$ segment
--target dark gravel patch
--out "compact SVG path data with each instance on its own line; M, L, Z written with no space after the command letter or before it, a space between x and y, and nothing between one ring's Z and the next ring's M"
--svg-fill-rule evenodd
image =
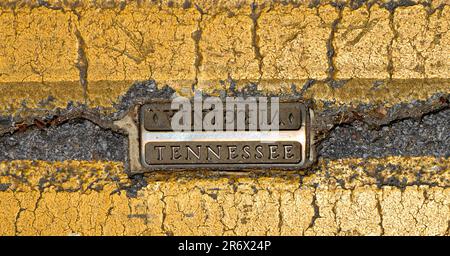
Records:
M409 119L396 121L377 130L362 122L356 121L350 124L336 127L318 146L318 154L320 158L328 158L333 159L355 157L369 158L391 156L423 156L450 157L450 108L436 113L424 116L421 120ZM34 127L22 132L17 132L13 134L5 134L0 137L0 161L22 159L56 161L69 160L83 160L128 161L127 150L128 145L126 136L101 127L89 121L78 119L57 126L53 126L42 129Z
M382 157L394 155L403 156L421 156L426 155L440 157L450 157L450 108L436 113L424 116L421 120L407 119L393 122L389 125L381 127L379 130L371 129L366 124L357 121L349 125L345 125L337 127L331 132L328 138L321 142L318 153L319 157L337 159L337 158L358 157L366 158L371 157Z
M49 127L41 130L35 127L23 132L17 132L12 135L6 134L0 137L0 161L5 160L22 159L55 161L70 160L98 160L125 161L127 153L127 140L126 136L102 128L87 120L73 120L55 127Z

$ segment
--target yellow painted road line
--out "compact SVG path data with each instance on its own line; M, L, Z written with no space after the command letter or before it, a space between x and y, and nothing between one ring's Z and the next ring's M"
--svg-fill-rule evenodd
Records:
M354 10L348 7L340 11L326 3L310 8L305 4L295 5L270 4L262 5L252 11L249 4L222 4L213 8L208 1L192 2L188 7L176 2L138 5L133 2L123 5L92 5L85 2L75 7L70 1L58 11L43 6L30 8L34 1L19 1L14 5L3 0L0 15L0 104L1 115L13 114L25 104L32 109L40 108L39 103L51 96L56 99L54 104L40 107L50 109L66 106L70 101L83 103L88 102L90 107L112 108L135 81L154 79L160 86L169 85L184 95L192 93L192 85L206 92L228 88L230 77L240 86L252 82L258 83L262 91L290 93L293 82L299 90L307 80L313 79L320 82L305 93L305 97L321 101L335 101L340 104L379 103L390 105L413 100L425 100L435 93L449 94L450 65L447 59L450 52L450 6L444 1L433 1L431 9L444 4L433 12L421 4L396 8L393 13L382 7L382 1L368 8L364 5ZM341 88L333 88L322 82L329 78L351 81ZM194 8L195 4L210 12L201 12ZM335 54L329 57L330 46ZM54 5L61 6L61 2L55 1ZM25 90L29 93L16 93Z
M77 234L88 235L102 234L113 235L222 235L248 234L295 235L448 235L448 224L450 220L449 159L428 157L389 157L380 159L346 159L320 162L315 173L302 176L290 174L279 177L273 175L233 177L208 174L158 175L145 177L147 185L140 189L134 197L127 196L125 189L131 183L122 171L122 163L70 161L63 162L21 161L3 162L0 166L2 190L0 194L0 234L18 234L63 235ZM388 181L391 185L376 186L380 180ZM416 177L418 172L422 174L419 182Z

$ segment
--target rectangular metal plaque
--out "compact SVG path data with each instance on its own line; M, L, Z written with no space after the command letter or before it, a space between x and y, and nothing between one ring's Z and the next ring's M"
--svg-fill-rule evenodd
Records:
M147 170L193 169L236 170L265 169L299 169L309 166L314 159L313 139L311 129L311 123L313 119L313 111L300 102L284 102L279 104L279 130L260 130L259 125L257 130L250 130L247 115L245 120L246 125L244 130L198 131L173 131L171 124L175 111L171 109L170 103L151 103L142 106L140 110L140 151L141 165ZM208 111L203 110L203 118Z

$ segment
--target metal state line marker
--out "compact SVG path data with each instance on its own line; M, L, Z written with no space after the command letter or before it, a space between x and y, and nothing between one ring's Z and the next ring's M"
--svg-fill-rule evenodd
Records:
M315 150L313 144L313 134L311 129L314 116L313 110L299 102L284 102L279 104L279 130L249 130L247 125L245 130L195 131L173 131L170 126L173 113L168 102L158 102L145 104L136 108L134 115L130 115L115 123L119 127L128 131L129 139L130 168L132 173L140 173L150 171L185 170L192 170L207 169L225 171L269 169L284 170L293 170L306 168L315 161ZM246 113L246 122L248 122L248 113Z

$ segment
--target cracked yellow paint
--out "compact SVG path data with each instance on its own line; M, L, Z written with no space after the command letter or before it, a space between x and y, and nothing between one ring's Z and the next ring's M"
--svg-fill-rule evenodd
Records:
M17 160L6 162L0 162L0 184L7 184L9 189L15 191L27 192L31 190L39 190L49 188L49 189L71 191L84 191L94 189L102 189L106 186L112 187L125 186L129 185L127 176L123 170L123 164L118 162L73 161L53 162L26 160Z
M0 40L0 83L9 83L14 82L19 83L36 82L40 82L44 88L46 82L54 82L79 81L79 74L75 64L77 57L77 41L75 37L73 24L76 19L75 15L68 13L58 12L44 8L29 9L23 8L14 11L1 9L0 18L0 36L3 40Z
M139 190L134 197L127 196L127 189L131 189L132 183L123 172L121 163L105 162L68 161L64 162L18 161L0 163L1 190L0 195L0 234L5 235L168 235L267 235L448 235L450 218L449 159L428 157L388 157L380 159L357 159L323 160L308 174L301 175L291 172L285 174L269 175L257 172L242 176L231 176L208 172L165 175L161 173L145 176L146 185ZM421 178L416 177L418 172L422 173Z
M413 6L409 8L402 7L397 9L394 16L394 27L396 32L396 36L393 45L393 78L399 78L401 79L413 77L420 78L450 78L450 6L446 6L442 9L438 9L432 14L428 14L426 9L422 6Z
M83 89L79 81L79 72L76 66L77 52L77 42L74 31L75 16L69 13L58 12L43 8L31 9L23 8L16 10L0 9L0 59L0 113L5 114L14 114L17 110L25 107L33 109L47 109L66 108L69 102L84 102Z
M36 111L64 108L71 103L87 103L89 107L115 112L114 106L135 81L154 79L160 87L168 84L183 95L191 95L193 87L213 94L229 88L231 79L239 86L252 82L258 83L260 90L269 93L293 93L291 88L302 89L304 84L312 79L323 85L306 88L303 95L318 102L327 101L349 104L380 102L389 105L415 100L425 100L435 93L449 93L450 68L448 58L450 54L449 31L450 9L448 1L431 1L431 8L420 4L398 7L392 13L383 6L383 0L369 7L365 5L355 9L346 7L340 11L325 1L307 8L310 1L301 1L297 4L284 4L260 0L253 10L250 1L224 1L213 4L209 1L164 1L160 3L107 1L86 2L48 1L54 8L39 6L37 1L0 1L0 35L3 39L0 43L0 110L2 115L16 114L27 108L30 115ZM351 81L341 88L332 88L323 82L328 78ZM375 81L379 84L390 84L374 91L372 84L365 81ZM53 100L52 104L40 104L49 97ZM408 85L413 80L414 90Z
M354 10L348 8L344 8L341 21L337 26L334 44L336 52L336 56L335 60L336 64L336 79L366 78L373 79L389 79L389 73L388 69L389 61L389 50L388 46L394 37L394 33L389 29L390 15L389 11L376 5L369 8L361 8Z
M337 10L331 6L324 6L312 9L305 6L295 7L289 5L285 6L282 5L270 8L264 8L258 20L258 25L259 45L262 57L262 78L269 81L273 80L289 83L302 81L308 79L323 80L327 78L328 61L327 58L327 41L330 36L332 24L338 16Z
M92 107L105 104L109 105L126 92L134 81L148 80L152 79L158 81L161 86L166 84L181 90L183 86L190 89L190 85L194 83L195 78L194 57L195 44L192 38L192 32L196 29L199 13L192 8L185 10L177 8L161 8L155 5L138 6L133 3L129 3L120 11L113 9L96 9L88 8L80 10L79 30L86 45L85 50L89 65L88 76L89 95ZM110 88L110 93L97 93L97 86Z
M198 77L199 89L210 91L209 87L215 88L219 85L221 80L234 79L240 82L256 82L260 76L259 71L258 62L252 42L252 29L253 23L251 17L251 11L250 6L236 10L210 15L203 15L200 24L199 54L201 54L201 58Z
M10 115L26 117L34 113L47 110L55 110L59 108L63 109L67 108L70 104L76 105L84 102L84 90L78 81L62 81L58 82L45 82L44 84L40 82L29 82L25 83L15 82L0 83L0 115Z
M417 79L393 80L356 79L355 79L353 79L345 82L343 86L334 88L323 82L317 82L306 91L303 96L307 99L319 99L317 106L318 109L323 109L321 101L327 102L332 102L339 106L356 106L359 104L378 104L390 107L397 104L415 101L424 101L439 93L446 95L450 93L450 79L429 79L425 80ZM302 86L298 86L297 91L301 90ZM364 97L356 97L356 95L364 95Z

